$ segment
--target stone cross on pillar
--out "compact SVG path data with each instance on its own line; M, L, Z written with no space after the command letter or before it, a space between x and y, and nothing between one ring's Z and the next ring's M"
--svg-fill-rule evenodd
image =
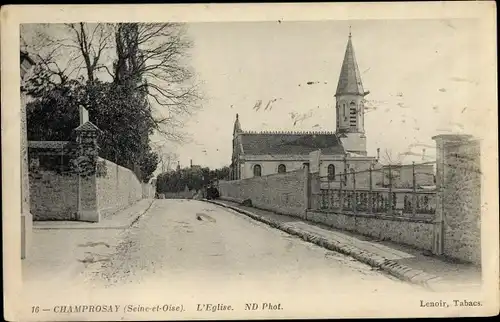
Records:
M80 122L79 124L80 126L84 124L89 121L89 115L88 111L84 106L80 105L79 108L79 116Z

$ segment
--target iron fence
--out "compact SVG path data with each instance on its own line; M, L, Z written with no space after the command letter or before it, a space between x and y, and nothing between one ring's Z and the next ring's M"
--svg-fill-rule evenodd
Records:
M436 162L427 162L408 166L394 165L383 166L377 169L370 168L362 171L350 171L345 167L344 173L318 177L319 189L313 190L311 204L311 209L337 211L347 211L355 213L367 213L426 217L433 217L436 210L436 190L434 185L422 185L422 181L434 184L434 180L417 180L417 176L434 176L433 170L425 172L417 170L419 165L428 165ZM404 166L406 171L411 170L411 183L399 180L395 185L396 178L395 173L400 172ZM362 181L358 180L363 176Z

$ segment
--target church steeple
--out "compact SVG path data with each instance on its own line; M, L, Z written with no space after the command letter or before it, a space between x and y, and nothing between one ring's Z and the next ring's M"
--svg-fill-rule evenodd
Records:
M240 122L239 121L239 117L237 113L236 116L236 117L233 129L233 135L235 135L237 133L242 131L241 128Z
M336 129L346 151L366 155L366 139L364 129L364 97L370 92L365 92L362 83L360 74L353 47L351 30L349 30L348 40L343 62L341 68L338 84L335 95L336 101Z
M346 49L337 87L336 96L344 94L365 95L358 66L356 59L352 42L352 35L350 30Z

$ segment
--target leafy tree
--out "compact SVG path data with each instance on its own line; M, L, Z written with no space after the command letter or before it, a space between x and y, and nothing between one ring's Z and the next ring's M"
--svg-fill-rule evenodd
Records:
M81 86L77 81L69 81L65 83L56 85L45 91L38 89L34 96L37 98L26 105L27 120L27 130L28 140L37 140L60 141L70 139L74 129L79 125L78 110L79 100L76 88Z
M158 154L152 151L147 151L141 159L139 164L141 173L142 173L143 177L143 181L147 182L152 178L153 174L157 167L159 162L159 158Z
M157 193L176 192L180 192L184 190L186 186L191 190L199 190L207 186L210 182L227 179L229 175L229 167L224 167L221 169L210 170L207 166L203 168L197 167L185 168L174 171L161 173L157 178Z

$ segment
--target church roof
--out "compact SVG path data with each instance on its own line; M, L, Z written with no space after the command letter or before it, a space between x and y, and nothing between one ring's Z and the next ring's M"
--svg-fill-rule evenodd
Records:
M337 88L336 92L336 96L343 94L350 94L365 95L361 79L361 77L355 56L354 49L352 43L351 34L349 34L347 46L340 74Z
M244 154L251 155L306 155L321 148L322 154L344 154L345 151L340 141L334 133L320 132L275 132L271 133L267 132L253 133L246 132L241 134L241 141Z

